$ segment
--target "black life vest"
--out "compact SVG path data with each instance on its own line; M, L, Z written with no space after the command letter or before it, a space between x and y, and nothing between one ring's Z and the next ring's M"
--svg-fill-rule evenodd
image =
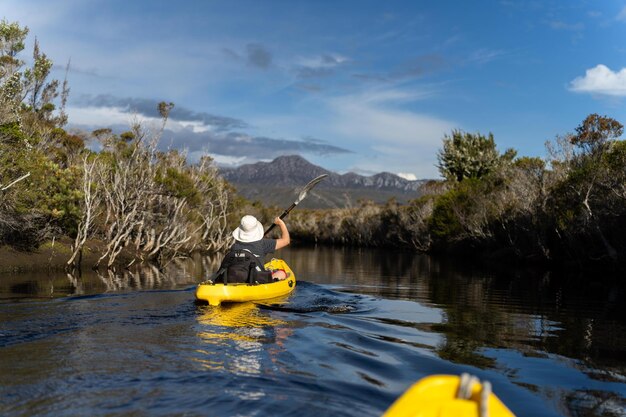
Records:
M271 271L265 271L263 266L253 253L246 249L239 250L230 250L225 256L219 268L219 273L213 282L234 283L251 283L249 284L272 282Z

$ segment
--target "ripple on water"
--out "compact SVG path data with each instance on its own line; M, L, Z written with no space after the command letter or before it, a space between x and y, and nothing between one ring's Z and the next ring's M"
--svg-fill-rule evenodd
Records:
M603 369L594 362L605 349L614 356L611 363L619 363L621 325L602 326L601 320L579 318L570 304L553 311L533 302L533 298L513 297L508 284L493 290L480 278L461 280L452 275L449 281L436 267L432 278L419 271L367 275L367 267L357 274L345 275L343 270L329 272L326 285L300 281L294 293L283 300L212 307L194 305L193 287L172 290L128 291L41 301L0 302L0 414L5 415L216 415L379 416L396 397L420 377L436 373L457 374L468 371L492 382L498 395L520 415L552 415L602 412L611 415L624 403L624 375L617 367ZM607 333L612 344L597 347L598 336ZM574 346L556 354L549 349L573 341Z

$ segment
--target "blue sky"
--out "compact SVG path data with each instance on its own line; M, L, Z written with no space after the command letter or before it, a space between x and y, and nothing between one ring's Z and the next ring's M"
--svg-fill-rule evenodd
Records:
M436 155L444 135L455 129L486 134L492 132L500 150L512 147L521 155L545 157L545 141L573 131L589 113L600 113L626 124L626 1L361 1L86 1L0 0L0 17L29 27L28 47L21 57L28 61L36 36L44 53L56 63L54 78L63 79L66 63L71 60L68 78L71 90L68 109L70 127L90 130L95 127L128 125L135 116L151 122L158 101L173 101L176 106L163 139L163 145L187 150L192 160L207 152L222 164L238 164L271 159L282 154L298 154L332 171L368 174L385 171L421 178L437 178Z

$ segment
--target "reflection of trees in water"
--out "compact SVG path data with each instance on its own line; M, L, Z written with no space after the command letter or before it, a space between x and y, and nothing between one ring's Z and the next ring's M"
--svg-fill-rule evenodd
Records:
M456 259L434 258L409 252L325 247L318 246L311 248L291 248L284 256L301 280L312 280L317 282L359 287L359 292L387 298L408 299L439 307L445 312L445 322L431 327L446 336L444 345L440 346L440 354L449 360L489 367L493 360L480 354L481 347L510 348L532 356L553 353L581 360L583 368L612 367L624 372L623 358L626 354L626 333L624 329L625 305L619 301L624 299L623 289L616 285L592 283L587 279L546 271L510 269L504 271L486 270Z
M626 307L623 302L625 290L614 284L593 283L583 278L574 278L553 274L546 276L545 280L537 283L526 283L528 290L533 292L543 308L535 313L547 323L547 330L543 337L534 340L535 346L547 351L582 360L585 367L613 367L623 374L626 370L623 358L626 357L626 334L625 329Z
M82 280L74 274L70 273L66 273L67 277L70 284L70 286L74 288L74 295L81 295L85 294L85 293Z
M106 287L107 291L111 291L122 290L130 288L135 289L151 289L163 287L166 283L172 285L177 284L177 279L180 275L164 273L154 266L148 265L137 269L133 271L129 270L125 270L116 272L109 270L104 271L104 273L96 272L99 279L103 282Z
M614 283L600 283L585 276L576 277L562 272L523 270L512 267L503 271L481 268L458 259L433 258L418 254L361 249L315 247L311 249L291 250L285 257L301 280L312 280L317 282L359 287L358 292L386 298L413 300L440 308L444 318L443 323L420 323L420 327L445 336L436 351L440 357L453 362L487 368L504 365L492 356L499 354L490 348L518 351L524 356L546 358L553 354L572 359L568 364L596 380L622 382L625 374L626 338L624 288ZM609 392L572 390L569 394L557 394L565 411L577 410L583 415L621 415L615 410L623 410L624 400ZM514 364L507 372L521 385L549 396L556 394L545 387L536 386L514 377L518 370Z
M591 284L586 280L563 279L546 271L514 271L499 273L472 270L448 263L442 263L441 272L430 277L430 300L444 309L446 319L442 329L446 336L446 343L440 350L447 359L465 362L468 358L474 360L473 364L489 366L488 358L476 356L481 348L487 347L515 349L530 357L552 353L580 360L579 369L590 375L589 369L594 368L605 377L612 369L624 373L623 359L626 346L624 332L624 323L619 321L624 315L617 310L624 308L615 303L616 287ZM607 368L605 372L597 369Z
M200 282L209 277L214 270L219 266L218 257L214 256L200 256L193 259L178 259L169 264L165 269L159 269L155 264L146 264L137 266L131 269L127 269L119 271L106 270L102 272L96 269L95 273L98 278L105 286L107 291L113 291L129 289L135 289L140 290L145 289L172 288L181 285Z
M142 290L146 289L169 288L197 283L207 279L219 266L220 256L198 256L192 259L180 259L173 262L163 269L159 269L153 264L140 264L128 269L117 270L95 271L90 269L68 272L57 271L35 272L31 271L12 274L3 274L0 284L0 295L6 294L11 297L62 297L72 295L96 294L104 292L133 289Z
M292 248L281 254L295 272L299 280L310 281L359 287L359 292L394 298L416 299L426 283L426 278L433 266L430 257L417 255L408 252L377 250L361 248L333 247L316 246L303 248Z

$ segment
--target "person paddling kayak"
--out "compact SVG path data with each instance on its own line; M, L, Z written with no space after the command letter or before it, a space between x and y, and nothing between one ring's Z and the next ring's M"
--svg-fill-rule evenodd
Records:
M265 264L265 256L290 244L290 238L288 229L282 219L304 199L309 191L329 175L323 174L308 182L300 191L296 200L274 220L273 224L265 231L262 225L254 216L248 215L242 217L240 224L233 232L235 242L227 253L218 270L209 279L198 284L196 291L196 299L206 301L212 306L218 306L223 302L243 302L274 298L286 295L293 291L296 285L295 275L286 262L280 259L273 259ZM269 233L276 226L280 227L280 239L264 239L265 235Z
M225 257L221 267L226 269L228 274L228 281L233 282L240 281L244 282L249 278L251 270L254 270L255 274L261 276L259 273L265 271L263 266L266 262L266 255L290 245L290 237L289 232L283 220L278 217L275 218L274 222L280 229L280 237L277 239L264 238L264 229L262 224L252 215L245 215L242 218L239 226L233 231L232 235L236 240ZM283 270L271 271L271 280L282 280L287 278L287 273Z

